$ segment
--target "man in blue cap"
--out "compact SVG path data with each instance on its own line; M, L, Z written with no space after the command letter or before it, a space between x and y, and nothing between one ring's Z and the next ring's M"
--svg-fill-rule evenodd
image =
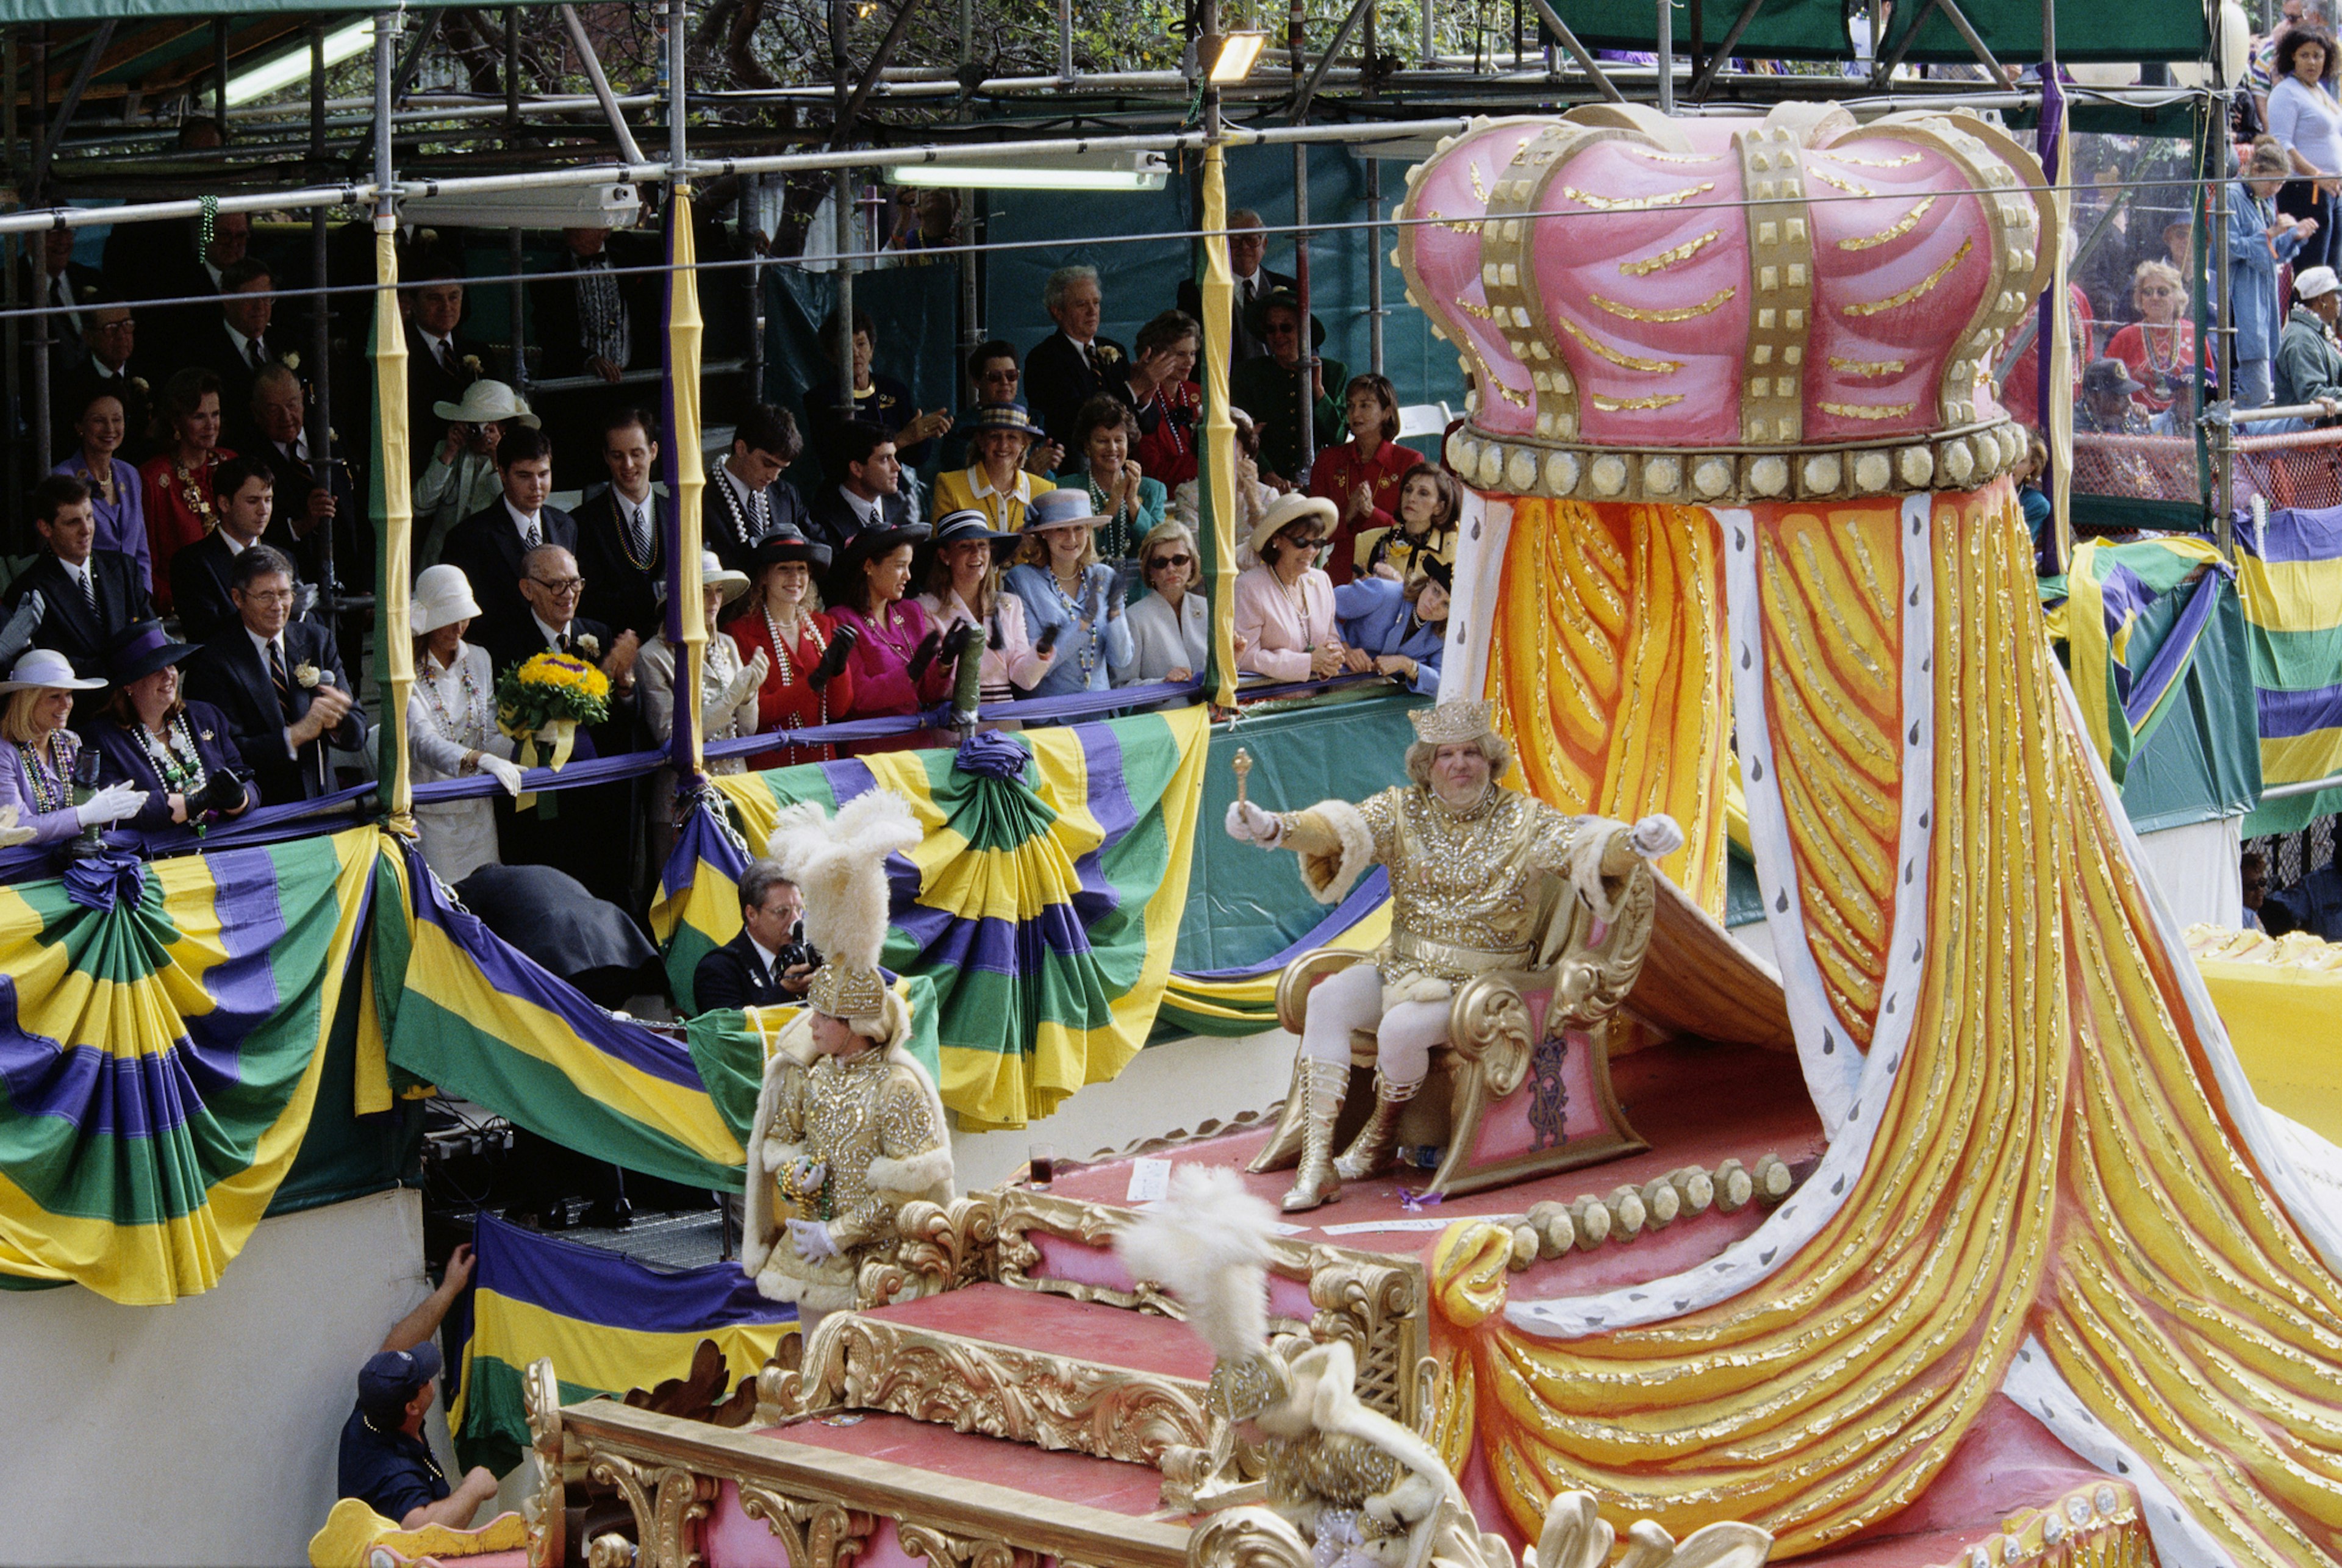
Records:
M451 1254L441 1286L392 1329L378 1352L360 1369L356 1405L341 1434L338 1466L338 1496L356 1498L407 1531L435 1524L461 1529L470 1527L480 1506L496 1494L498 1481L486 1468L475 1466L453 1489L422 1434L443 1363L433 1337L452 1303L472 1278L474 1263L471 1246L460 1243Z

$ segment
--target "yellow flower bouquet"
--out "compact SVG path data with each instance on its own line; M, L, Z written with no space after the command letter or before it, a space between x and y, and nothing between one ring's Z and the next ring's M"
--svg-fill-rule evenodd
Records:
M576 725L599 724L608 717L609 679L599 668L577 657L547 650L505 669L498 679L495 694L499 728L519 743L518 765L526 768L537 765L537 742L549 742L552 751L546 765L558 772L573 753ZM524 809L534 802L533 794L516 803Z

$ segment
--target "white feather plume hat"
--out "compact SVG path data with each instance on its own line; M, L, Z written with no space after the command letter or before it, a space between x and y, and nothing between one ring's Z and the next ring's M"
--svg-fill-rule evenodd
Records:
M907 800L893 791L874 791L857 797L831 815L815 803L799 803L782 811L766 852L805 895L804 935L826 959L811 981L806 1000L815 1010L846 1021L860 1033L892 1044L907 1033L908 1018L878 965L892 913L886 869L887 855L916 847L925 834Z

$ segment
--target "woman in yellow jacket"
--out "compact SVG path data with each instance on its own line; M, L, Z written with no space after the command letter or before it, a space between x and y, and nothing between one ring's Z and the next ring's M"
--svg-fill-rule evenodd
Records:
M1021 529L1026 506L1036 497L1056 488L1052 481L1022 469L1027 449L1045 433L1032 422L1023 402L980 403L970 420L970 450L974 462L966 470L939 474L934 487L934 517L937 519L956 511L975 510L984 514L996 532L1012 534Z

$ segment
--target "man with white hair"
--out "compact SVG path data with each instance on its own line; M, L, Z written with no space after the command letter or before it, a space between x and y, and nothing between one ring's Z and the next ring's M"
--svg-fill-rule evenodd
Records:
M1555 896L1583 898L1600 919L1614 919L1620 883L1639 858L1656 860L1681 847L1684 834L1672 818L1655 814L1631 826L1597 816L1575 816L1496 782L1511 761L1511 746L1494 730L1490 703L1456 700L1409 714L1419 737L1405 754L1411 785L1393 787L1359 804L1330 799L1305 811L1276 814L1240 799L1229 806L1225 827L1233 839L1296 852L1305 885L1321 903L1337 904L1371 864L1390 869L1392 936L1373 959L1331 975L1312 992L1291 1090L1304 1106L1253 1163L1255 1172L1298 1164L1296 1183L1282 1203L1292 1213L1338 1199L1341 1183L1375 1175L1392 1155L1400 1109L1428 1076L1431 1050L1445 1040L1452 996L1476 974L1528 964ZM1376 1110L1338 1162L1331 1156L1334 1130L1347 1088L1354 1029L1376 1031Z
M1103 300L1097 270L1090 265L1061 267L1051 274L1044 289L1044 305L1059 328L1027 354L1023 378L1028 404L1052 440L1071 449L1075 417L1083 404L1099 394L1126 397L1130 358L1125 345L1100 335Z

